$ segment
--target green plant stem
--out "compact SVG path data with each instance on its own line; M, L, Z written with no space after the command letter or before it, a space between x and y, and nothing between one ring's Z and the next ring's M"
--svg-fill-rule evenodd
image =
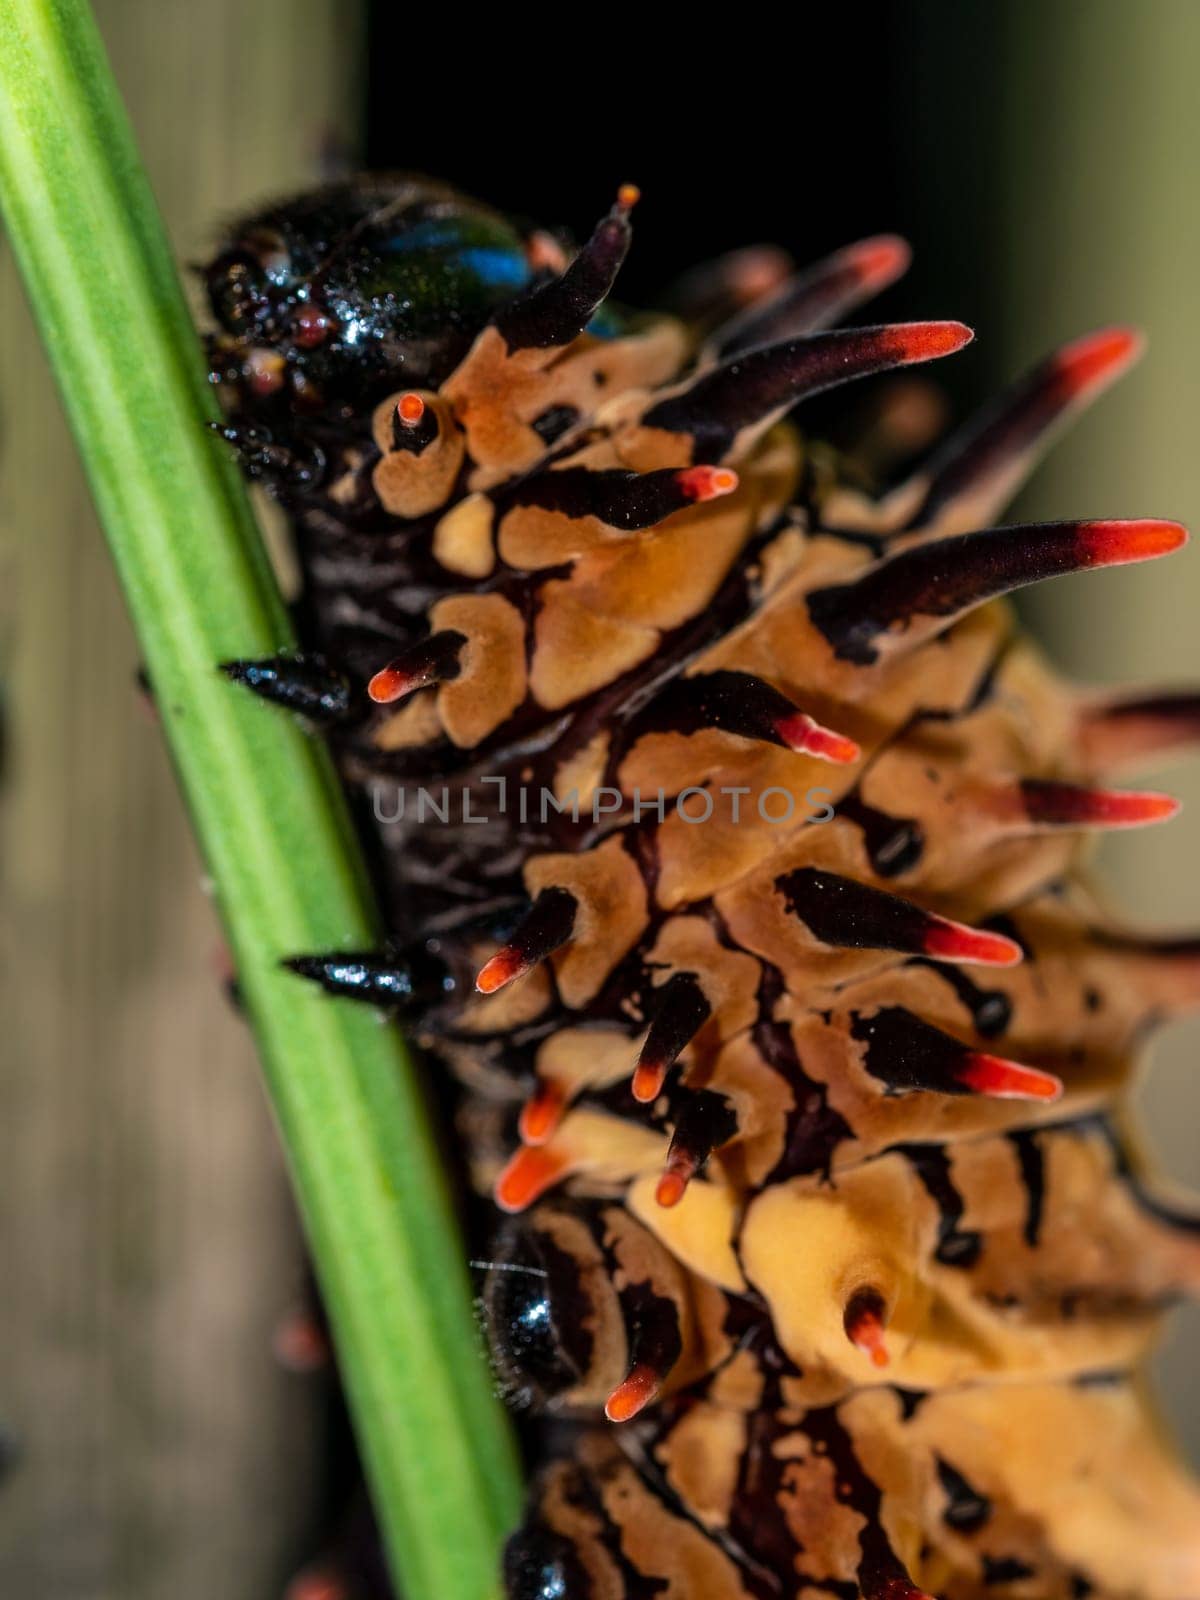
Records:
M158 215L86 0L0 0L0 203L124 586L163 724L212 879L257 1039L326 1302L385 1541L405 1594L442 1600L479 1600L495 1591L499 1541L516 1516L519 1488L511 1437L478 1352L464 1258L422 1098L397 1031L349 1002L331 1001L279 966L289 953L369 946L378 934L340 791L325 750L285 714L262 704L217 672L223 659L273 654L292 645L289 626L241 485L203 424L212 411L191 326Z

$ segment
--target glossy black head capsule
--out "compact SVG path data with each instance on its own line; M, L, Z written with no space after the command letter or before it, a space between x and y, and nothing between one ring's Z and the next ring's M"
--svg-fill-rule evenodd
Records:
M221 331L213 344L213 373L223 382L241 381L243 410L276 409L288 400L312 410L336 398L357 403L399 381L410 387L435 387L452 371L490 315L527 287L532 277L526 233L495 212L442 185L400 175L354 179L286 200L235 224L205 275L211 309Z

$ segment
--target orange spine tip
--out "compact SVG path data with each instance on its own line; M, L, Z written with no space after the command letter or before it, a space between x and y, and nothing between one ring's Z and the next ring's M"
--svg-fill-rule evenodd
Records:
M925 954L935 960L1007 967L1020 963L1023 957L1021 946L1005 936L971 928L949 920L934 919L926 932L924 943Z
M498 1207L508 1213L517 1213L524 1210L563 1178L567 1171L567 1164L561 1157L542 1146L522 1146L510 1159L497 1180L494 1189L494 1198Z
M881 1368L890 1363L885 1337L886 1321L886 1306L880 1294L872 1289L855 1291L846 1307L843 1321L846 1335L850 1342L871 1360L874 1366Z
M1053 1101L1058 1099L1063 1091L1063 1083L1056 1075L981 1052L969 1052L963 1061L957 1075L962 1084L977 1093L991 1098Z
M895 360L904 363L915 363L943 357L955 353L973 341L974 331L958 321L934 321L894 325L885 330L893 345Z
M475 981L476 990L482 995L491 995L527 972L533 963L510 946L506 946L490 958L479 971Z
M419 686L419 678L411 672L400 670L390 664L371 676L367 686L367 694L372 701L378 704L389 704L405 697Z
M529 970L570 940L578 908L575 897L562 887L552 886L541 891L508 941L481 969L476 979L476 990L483 994L492 994Z
M632 1081L632 1092L634 1099L642 1103L652 1103L662 1091L669 1064L663 1061L641 1059L637 1064Z
M656 1187L656 1203L666 1209L673 1208L683 1199L691 1174L670 1166L661 1176Z
M653 1102L661 1092L668 1072L687 1046L712 1015L712 1008L695 976L687 972L676 972L653 996L648 1030L637 1061L632 1086L633 1097L641 1103Z
M704 502L733 493L738 488L739 480L737 473L731 469L708 466L697 466L679 471L676 475L676 481L681 491L688 499L698 502Z
M782 718L776 724L776 730L783 741L791 750L836 764L850 764L861 759L861 750L857 743L846 736L821 726L805 713L799 712L794 715Z
M368 695L376 703L384 704L393 702L420 688L457 677L461 669L460 655L467 638L456 630L446 629L432 634L408 648L373 676L368 684Z
M1177 522L1150 519L1097 521L1079 524L1076 536L1082 559L1090 566L1114 566L1154 559L1173 553L1188 541L1187 530Z
M426 406L425 402L421 396L410 391L401 396L397 403L396 412L399 422L406 427L415 427L421 420L425 414Z
M1139 358L1144 349L1144 338L1137 329L1116 327L1088 334L1060 349L1053 359L1055 378L1071 396L1085 397L1113 382Z
M520 1137L526 1145L541 1145L548 1140L560 1122L566 1103L565 1095L558 1085L544 1080L524 1106L520 1114L518 1129Z
M645 1364L636 1364L623 1381L612 1391L605 1404L605 1415L610 1422L619 1423L631 1420L658 1396L661 1388L661 1381L657 1371Z
M864 288L870 290L882 289L903 275L911 262L912 252L906 241L895 235L882 235L864 240L846 249L845 258Z
M641 190L637 185L630 183L625 183L619 186L617 193L617 206L624 211L629 211L637 205L641 198Z

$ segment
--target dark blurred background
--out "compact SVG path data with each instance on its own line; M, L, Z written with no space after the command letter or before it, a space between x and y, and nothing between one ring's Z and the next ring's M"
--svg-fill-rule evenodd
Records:
M917 248L912 274L880 302L881 316L958 316L980 330L977 345L937 372L957 413L1058 342L1109 321L1136 321L1150 333L1150 358L1062 444L1017 508L1021 515L1167 515L1200 527L1200 300L1197 295L1200 9L1192 0L976 0L755 10L684 22L680 14L512 11L496 26L464 10L331 0L97 0L96 9L182 261L203 259L221 219L269 193L309 184L338 160L414 168L448 178L498 205L585 233L623 179L644 189L622 297L644 303L702 255L769 239L805 259L872 232L900 230ZM0 1468L0 1591L52 1600L273 1600L308 1556L344 1456L325 1378L286 1371L272 1352L280 1322L303 1295L302 1254L248 1039L221 1000L217 931L157 733L132 688L137 654L7 252L0 256L0 671L6 710L6 781L0 794L3 889L0 1168ZM1087 682L1197 678L1200 549L1166 563L1043 587L1027 615L1063 669ZM1178 824L1117 841L1102 863L1123 904L1147 923L1200 925L1200 761L1163 778L1193 806ZM1200 1187L1195 1026L1161 1037L1143 1104L1166 1167ZM1195 1455L1200 1451L1194 1316L1161 1363L1166 1409Z

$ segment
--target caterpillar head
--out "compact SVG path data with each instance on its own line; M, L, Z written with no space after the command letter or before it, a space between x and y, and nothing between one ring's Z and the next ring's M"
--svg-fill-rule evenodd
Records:
M439 384L458 362L489 315L531 280L539 245L511 221L443 185L417 178L380 176L340 183L283 201L237 223L204 275L210 304L221 331L212 342L214 374L238 394L240 410L269 417L281 412L316 413L333 401L362 401L390 381L422 386Z

